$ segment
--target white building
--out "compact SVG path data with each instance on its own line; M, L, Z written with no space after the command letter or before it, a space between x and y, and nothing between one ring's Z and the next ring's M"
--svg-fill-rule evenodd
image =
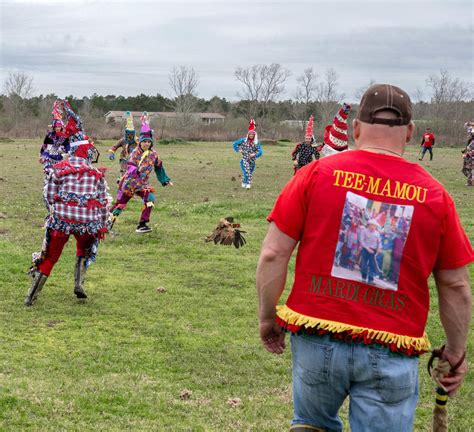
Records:
M226 117L218 113L189 113L190 117L195 121L206 125L224 122ZM110 111L105 114L105 119L107 123L125 123L126 119L126 111ZM163 120L175 120L179 115L175 112L147 112L150 120L157 119L158 121ZM139 123L142 112L140 111L133 111L132 114L133 119Z

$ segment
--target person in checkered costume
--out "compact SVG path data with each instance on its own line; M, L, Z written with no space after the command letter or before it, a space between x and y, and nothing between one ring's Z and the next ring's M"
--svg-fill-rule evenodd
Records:
M89 138L83 133L81 120L71 109L66 101L65 106L69 119L66 129L70 138L71 149L69 159L53 165L46 179L43 194L44 200L49 212L45 226L46 231L41 252L33 253L33 262L30 271L33 280L24 304L31 307L35 302L54 266L60 257L70 235L74 236L76 240L76 258L74 276L74 294L79 298L88 298L84 289L85 274L90 263L95 260L99 242L107 231L109 210L111 201L106 182L103 169L96 169L92 167L92 161L98 159L98 152Z
M143 205L140 220L136 229L136 233L147 233L152 231L148 224L150 219L152 209L154 205L155 198L154 194L155 190L150 184L149 176L154 171L159 182L164 186L174 186L168 177L158 154L153 148L153 132L150 127L148 117L145 111L141 117L142 125L140 133L139 144L130 156L127 165L127 170L120 181L116 199L112 212L114 220L119 216L126 207L129 200L135 195L142 197Z
M253 174L256 164L256 159L262 156L262 149L255 129L256 125L254 119L250 119L247 136L238 140L233 143L233 148L235 152L241 153L241 159L240 164L243 177L242 188L249 189L252 187L253 179Z

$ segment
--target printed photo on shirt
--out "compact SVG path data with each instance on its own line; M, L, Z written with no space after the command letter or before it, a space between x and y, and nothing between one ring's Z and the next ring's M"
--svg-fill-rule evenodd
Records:
M410 227L414 209L412 205L400 205L371 200L351 192L347 192L339 233L331 275L339 278L362 282L382 289L397 290L400 270L401 258Z

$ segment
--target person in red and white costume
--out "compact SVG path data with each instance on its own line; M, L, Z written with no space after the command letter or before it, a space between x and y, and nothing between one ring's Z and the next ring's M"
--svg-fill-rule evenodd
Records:
M433 158L433 147L435 144L435 135L432 133L430 128L426 128L424 133L422 137L421 144L422 150L421 157L418 159L422 161L424 156L427 151L430 153L430 160L434 159Z
M33 281L24 302L26 306L32 306L35 302L54 266L60 257L70 235L74 235L76 242L76 263L74 273L74 293L77 298L87 298L84 288L85 274L90 263L95 260L99 242L107 231L109 216L109 210L112 199L108 193L108 189L105 177L105 170L97 169L91 165L98 160L98 151L88 136L84 134L80 117L74 113L68 103L64 101L64 106L69 120L66 128L71 146L69 158L52 166L46 179L43 195L49 214L46 220L45 235L41 252L33 253L33 262L30 271Z
M409 96L400 88L386 84L377 84L368 88L361 100L357 117L352 123L356 149L320 159L299 170L281 192L268 218L270 225L261 250L256 280L259 303L259 330L262 343L269 352L279 354L285 351L285 330L291 333L293 372L294 431L319 430L342 431L343 424L337 413L347 396L350 400L349 419L352 430L369 431L412 430L418 394L418 357L431 349L425 329L430 305L429 277L433 273L438 293L440 321L446 335L446 345L442 355L455 369L440 381L450 396L456 392L467 373L466 348L470 323L472 298L467 265L474 261L474 251L462 227L452 198L442 185L420 166L403 159L403 153L414 132ZM361 280L359 272L341 267L336 256L341 234L354 222L361 231L368 225L378 228L366 214L379 220L398 236L392 253L400 256L393 281L379 279ZM294 283L285 305L277 306L285 286L289 261L298 244ZM374 251L379 244L374 242L369 248Z
M350 104L343 103L343 105L335 116L331 125L327 125L325 129L322 148L318 149L322 157L340 153L348 149L348 126L347 124L348 114L351 108Z

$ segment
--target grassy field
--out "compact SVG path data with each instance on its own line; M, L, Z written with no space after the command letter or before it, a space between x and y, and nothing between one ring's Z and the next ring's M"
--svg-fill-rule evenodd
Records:
M26 274L33 252L41 247L45 209L41 200L42 172L37 160L39 141L16 141L0 144L0 348L0 430L83 431L169 430L174 431L286 431L292 416L291 389L291 358L289 350L282 356L271 356L261 347L257 333L255 272L259 251L267 226L266 218L279 191L291 176L290 144L264 147L264 155L257 163L254 189L247 191L240 188L238 159L228 143L198 143L164 146L159 149L175 188L157 187L157 202L151 221L153 232L144 236L134 233L141 205L138 200L132 201L114 228L115 234L107 237L100 247L97 263L90 268L86 285L88 301L78 302L73 294L74 242L70 241L34 307L26 308L22 303L30 282ZM464 187L459 149L437 149L434 162L422 162L452 193L470 239L474 237L473 189ZM233 215L248 233L246 246L239 250L206 244L203 240L220 217ZM449 404L451 431L474 431L474 386L472 371L461 391ZM433 386L426 372L427 355L420 361L420 399L416 415L415 431L429 431L434 397ZM434 346L443 344L443 334L438 320L436 294L431 281L432 310L427 330ZM108 176L111 193L115 196L115 179L119 164L104 157L110 141L99 144L102 154L101 165L110 168ZM409 150L407 158L415 161L418 147ZM468 357L472 359L474 345L471 338Z

